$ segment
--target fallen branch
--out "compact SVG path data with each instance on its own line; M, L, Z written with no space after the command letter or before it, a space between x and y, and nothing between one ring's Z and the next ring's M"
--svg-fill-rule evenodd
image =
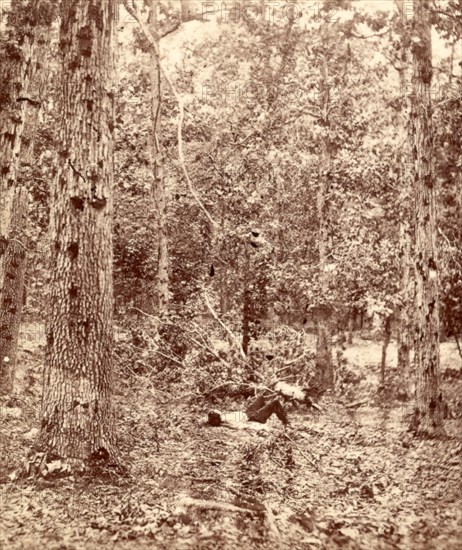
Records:
M179 505L187 507L190 506L204 509L225 511L229 512L244 513L250 513L257 511L249 508L245 508L237 506L227 503L216 501L210 501L192 498L188 497L184 497L179 501Z
M176 31L181 25L181 19L179 19L173 26L166 30L161 34L159 38L161 39Z
M345 407L349 409L354 408L360 407L362 405L366 404L368 401L368 399L361 399L363 400L356 401L352 403L346 404Z
M14 242L18 244L27 252L29 251L27 247L20 241L19 240L14 238L10 238L9 241L10 242Z
M132 306L130 309L134 311L136 311L144 315L152 320L154 320L157 322L162 322L158 317L152 314L150 314L136 307Z
M275 390L265 386L248 383L232 381L227 381L229 382L221 383L213 387L205 392L204 395L208 395L224 387L231 385L235 385L241 387L245 387L253 389L255 391L255 395L259 391L265 391L269 392L273 395L276 395L277 393Z
M188 337L190 340L192 342L203 349L204 349L210 353L223 364L229 369L232 370L232 368L231 364L221 357L218 353L205 343L203 338L202 337L203 342L202 343L200 342L195 338L188 334ZM199 331L197 331L199 334L200 335Z
M266 521L270 532L280 543L281 541L281 535L278 527L277 526L275 518L270 506L269 503L265 502L264 505L265 510L266 514Z
M230 329L219 319L218 314L214 310L211 305L209 301L206 292L203 293L205 303L210 312L214 318L226 332L230 338L232 343L237 347L243 359L246 360L246 356L243 350L241 345Z
M178 364L182 367L184 367L184 363L176 359L165 354L159 350L155 350L154 353L156 353L169 360L174 362Z
M241 387L246 387L253 388L256 392L256 386L251 384L244 383L240 383L233 381L229 381L227 382L218 384L205 392L204 391L204 395L209 395L216 391L220 389L231 385L235 385Z
M278 372L282 371L284 370L290 366L294 364L305 357L307 355L308 351L307 349L305 352L304 352L299 356L295 358L288 361L284 361L284 365L286 365L277 371Z

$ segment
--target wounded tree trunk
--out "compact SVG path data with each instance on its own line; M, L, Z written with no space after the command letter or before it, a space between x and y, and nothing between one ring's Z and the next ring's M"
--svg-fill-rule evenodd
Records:
M397 363L399 375L399 385L398 396L405 401L411 397L410 383L411 371L412 327L413 323L413 310L412 306L414 297L413 294L414 290L413 279L411 275L411 243L410 224L405 222L403 219L400 225L400 242L402 267L401 280L401 301L399 309L398 327L397 334Z
M0 392L9 395L13 390L21 317L24 299L24 286L26 267L26 236L25 232L28 209L28 190L17 188L13 200L8 243L4 258L4 275L3 284L0 294Z
M40 430L35 449L50 459L60 457L71 467L78 468L97 460L105 464L117 461L114 420L111 405L113 336L112 250L114 93L114 13L116 4L111 2L94 3L88 0L69 0L61 4L60 42L62 50L63 87L58 174L51 192L52 205L50 227L51 262L50 301Z
M432 171L433 153L433 140L431 95L432 73L431 4L430 0L415 0L413 4L412 37L411 41L413 65L413 94L408 126L409 141L412 148L414 169L415 225L414 262L416 282L415 303L415 347L416 397L412 427L417 434L428 437L438 436L444 433L443 422L443 401L439 377L440 364L439 323L439 282L436 228L436 201L435 182Z
M40 68L44 57L47 53L50 40L50 30L55 14L55 7L47 0L23 2L12 0L6 39L12 46L2 52L4 59L1 70L0 99L0 393L10 393L13 389L19 332L23 303L27 245L28 191L18 183L19 158L23 148L23 133L28 105L36 109L40 107L40 101L33 97L33 80ZM35 126L30 131L30 144L26 156L30 162L35 135Z

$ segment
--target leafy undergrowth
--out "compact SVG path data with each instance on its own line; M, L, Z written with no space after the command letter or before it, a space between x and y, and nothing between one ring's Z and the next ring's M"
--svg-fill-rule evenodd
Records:
M208 405L195 395L182 396L178 388L163 392L149 376L120 380L117 390L117 412L122 454L130 476L106 483L85 479L5 481L7 473L25 456L36 433L42 349L23 340L19 373L20 398L3 405L1 434L2 512L1 545L8 549L89 549L107 547L118 549L168 548L239 549L247 548L346 549L459 549L461 536L460 465L462 446L460 417L446 420L447 440L423 441L412 439L406 431L407 405L374 406L374 399L356 409L347 407L328 395L319 403L322 410L289 409L290 425L285 431L276 418L260 429L252 429L252 422L241 429L205 426ZM444 382L460 393L461 379ZM217 503L238 506L241 510L222 510ZM229 401L222 408L234 409L243 404ZM375 354L366 364L377 364Z

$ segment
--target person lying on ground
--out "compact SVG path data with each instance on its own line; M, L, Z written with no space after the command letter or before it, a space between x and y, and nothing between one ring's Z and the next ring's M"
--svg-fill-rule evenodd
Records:
M231 414L235 417L239 415L239 418L232 418L237 421L246 420L265 424L272 414L275 414L284 425L285 427L288 423L288 419L286 411L278 399L273 399L267 402L261 394L246 408L245 413L240 412ZM208 424L212 426L219 426L228 419L224 418L224 416L230 416L219 412L220 411L213 410L208 413Z

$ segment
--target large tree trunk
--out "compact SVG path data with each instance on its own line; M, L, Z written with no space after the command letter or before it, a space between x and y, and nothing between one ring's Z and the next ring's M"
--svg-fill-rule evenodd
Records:
M95 2L91 0L68 0L61 5L60 43L62 52L63 87L58 174L51 193L52 204L50 226L51 261L50 302L40 431L35 450L45 452L47 457L62 457L68 464L80 467L92 459L117 460L111 399L113 333L112 318L113 314L112 257L114 90L114 50L116 42L114 32L115 2Z
M150 73L151 99L152 145L152 158L153 176L152 195L157 217L158 254L157 279L158 313L162 315L168 312L169 300L169 275L168 270L169 266L167 225L166 221L167 205L163 167L164 163L161 142L161 112L162 104L161 71L160 61L157 54L159 50L158 27L158 0L149 0L149 29L157 44L157 51L152 44L150 50Z
M399 211L399 240L401 275L400 300L398 315L397 344L397 364L399 375L398 397L402 400L408 400L411 396L411 354L413 339L413 324L414 280L415 280L412 262L412 213L411 200L413 184L413 172L410 168L410 160L412 156L409 138L399 155L401 168L400 180ZM403 94L401 104L403 115L408 117L412 109L412 99L410 94L406 93L412 78L408 48L401 48L401 64L399 68L400 87ZM402 5L398 4L399 9L403 9ZM401 13L404 18L406 13ZM403 123L407 124L406 118Z
M412 146L414 167L415 227L415 249L414 253L416 282L415 303L415 347L416 397L412 428L418 434L430 437L437 436L443 433L443 403L439 380L440 353L439 344L439 282L436 228L436 208L435 183L432 172L433 142L431 97L432 67L431 23L430 0L413 1L414 15L412 22L413 96L408 128L410 142Z

